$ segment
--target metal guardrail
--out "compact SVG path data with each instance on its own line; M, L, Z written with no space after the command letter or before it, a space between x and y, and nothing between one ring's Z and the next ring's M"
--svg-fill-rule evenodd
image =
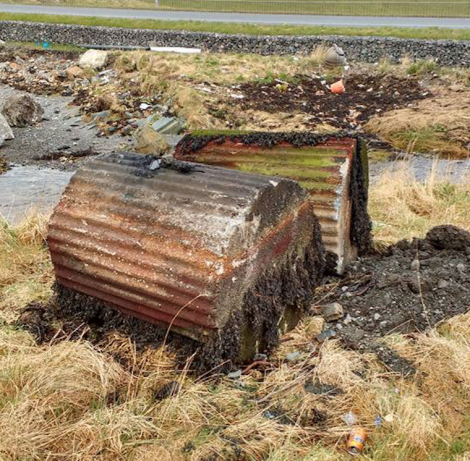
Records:
M346 1L284 0L155 0L156 6L160 9L175 10L223 12L233 12L281 14L341 15L360 16L389 16L412 17L470 17L470 1L464 1Z
M94 0L2 0L14 4L22 4L59 6L140 9L155 9L167 11L197 11L237 13L328 15L349 16L390 16L405 17L470 18L470 0L454 0L422 0L387 1L375 0L348 0L339 1L329 0Z

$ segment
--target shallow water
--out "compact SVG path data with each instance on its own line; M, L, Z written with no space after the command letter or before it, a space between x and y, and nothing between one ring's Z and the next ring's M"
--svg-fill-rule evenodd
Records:
M17 223L33 210L45 213L50 213L58 202L63 192L74 172L48 168L41 168L37 166L16 166L0 176L0 214L13 223ZM429 156L410 156L402 160L388 161L372 163L370 167L371 182L376 182L382 173L386 171L397 172L404 170L411 173L420 181L425 181L434 169L436 177L443 177L455 183L470 179L470 159L458 160L440 160L436 162L435 157Z
M74 172L45 168L39 168L35 166L17 166L8 171L0 176L0 213L9 221L13 223L17 223L29 213L34 210L45 213L51 212L59 200L61 195L68 183Z
M470 180L470 158L464 159L438 159L437 161L435 156L409 155L401 159L389 161L378 162L370 164L370 177L372 183L377 181L381 174L387 171L394 172L399 172L404 171L413 175L414 178L421 182L426 181L432 173L438 178L445 179L453 183L458 183Z

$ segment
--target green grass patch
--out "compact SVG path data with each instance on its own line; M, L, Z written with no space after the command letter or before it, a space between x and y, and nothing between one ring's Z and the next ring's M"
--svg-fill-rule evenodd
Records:
M440 125L434 125L421 129L413 129L395 132L390 136L392 144L398 148L409 152L424 153L432 152L436 153L440 153L444 152L450 155L451 154L459 155L461 152L461 147L456 145L448 138L446 128Z
M134 29L169 30L185 30L195 32L204 32L257 35L321 35L370 36L425 39L443 39L470 40L470 29L421 28L408 28L374 27L367 28L345 27L303 26L242 24L213 23L198 21L168 21L89 17L57 15L0 13L0 21L21 21L75 25L113 27L118 27Z

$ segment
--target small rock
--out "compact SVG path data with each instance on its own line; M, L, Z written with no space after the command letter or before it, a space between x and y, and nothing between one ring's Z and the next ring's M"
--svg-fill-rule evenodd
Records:
M296 360L296 359L300 357L300 353L298 352L293 352L286 355L286 359L288 362L292 362Z
M324 318L327 322L338 320L344 316L344 311L342 305L338 303L333 303L322 306L322 314Z
M80 78L83 76L83 70L79 67L77 66L73 66L69 68L66 71L67 76L71 79Z
M7 121L4 116L0 113L0 146L3 145L4 141L14 139L14 135Z
M441 279L438 282L438 288L440 289L444 289L448 287L449 286L449 282L445 281L447 280Z
M456 267L459 272L464 273L466 272L466 267L463 263L459 263Z
M175 381L171 381L163 386L159 389L155 391L153 396L154 400L159 401L163 400L170 397L174 396L180 392L181 388L180 384L179 383Z
M163 117L155 119L153 116L153 122L151 122L151 126L153 130L161 134L180 134L184 127L180 120L176 118L172 117Z
M420 268L420 261L416 259L412 261L411 266L411 270L418 271Z
M79 65L83 68L91 68L97 70L103 68L106 64L108 57L108 52L101 50L89 50L83 54L80 58Z
M17 127L24 127L33 125L41 121L45 112L40 105L30 96L26 94L22 95L17 94L8 97L2 109L2 113L10 126Z
M316 337L317 341L322 342L335 337L336 336L336 332L333 330L329 329L322 332Z
M153 160L149 166L149 169L152 171L159 169L161 169L160 168L162 161L159 159L155 159L157 160Z
M343 324L346 325L350 324L352 321L352 317L348 314L347 314L343 321Z
M242 375L242 370L237 370L233 372L232 372L227 375L227 378L232 379L239 379Z
M331 396L340 395L344 393L342 389L334 385L327 384L323 384L317 381L313 382L312 380L308 380L304 386L305 391L312 394L319 395L327 395Z
M261 353L258 353L254 356L253 360L256 361L266 361L268 360L268 356L265 354Z
M365 335L365 331L359 328L358 328L351 326L342 330L341 336L348 342L354 344L358 343L359 342L363 339Z
M377 321L381 318L381 315L379 313L375 313L373 316L374 320Z
M162 135L153 130L151 126L145 125L143 128L139 129L135 136L137 141L135 149L138 152L144 154L152 154L157 155L162 154L168 152L169 148L168 144Z
M314 316L310 318L308 318L304 321L305 329L306 334L310 337L315 337L322 332L324 328L325 320L320 316Z

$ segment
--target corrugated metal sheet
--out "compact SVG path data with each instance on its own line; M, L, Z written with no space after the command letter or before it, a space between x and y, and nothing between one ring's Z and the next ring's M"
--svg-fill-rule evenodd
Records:
M253 173L284 177L295 180L308 190L314 200L315 212L320 221L323 241L326 248L337 256L336 270L341 273L348 262L356 258L357 250L352 243L350 236L352 204L350 194L350 185L353 161L357 151L357 140L350 137L325 137L313 145L294 146L291 142L283 141L279 133L274 133L275 138L271 144L265 142L270 133L250 133L216 136L212 133L206 135L202 132L194 135L192 139L184 138L177 148L176 157L197 162ZM256 135L265 136L260 143ZM192 147L186 150L189 143Z
M126 154L117 154L98 158L88 163L74 175L50 221L48 242L58 282L67 287L113 304L123 311L148 321L170 325L179 332L199 340L214 329L223 327L233 308L240 308L246 290L262 269L275 262L275 256L286 252L302 230L302 223L313 223L311 201L295 182L200 165L191 174L183 174L170 168L151 170L152 158Z

